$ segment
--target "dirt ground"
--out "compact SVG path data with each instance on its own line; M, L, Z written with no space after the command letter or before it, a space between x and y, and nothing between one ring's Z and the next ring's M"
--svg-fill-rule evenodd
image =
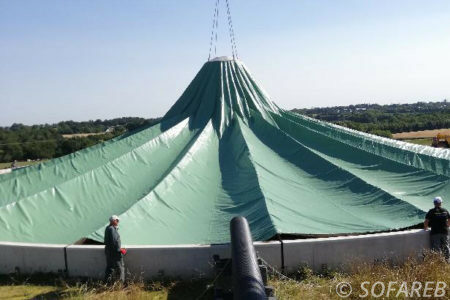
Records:
M85 137L95 135L100 135L105 133L103 132L99 133L89 133L73 134L63 134L62 136L67 139L79 137Z

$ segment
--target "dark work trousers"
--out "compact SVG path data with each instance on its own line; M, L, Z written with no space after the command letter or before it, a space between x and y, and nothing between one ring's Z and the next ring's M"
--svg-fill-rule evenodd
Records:
M448 260L450 256L450 251L449 247L448 236L447 234L442 234L437 233L433 234L430 234L431 249L434 251L438 252L443 253L446 259Z
M105 272L105 281L108 282L114 282L118 280L119 280L124 283L125 279L125 274L124 263L123 258L121 253L116 253L112 254L110 253L106 253L106 262L107 264Z

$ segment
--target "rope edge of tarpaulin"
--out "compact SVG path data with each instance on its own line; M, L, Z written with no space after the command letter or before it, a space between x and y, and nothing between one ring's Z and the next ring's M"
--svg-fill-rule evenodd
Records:
M281 263L281 273L284 274L285 274L285 267L284 250L284 244L280 234L277 234L278 241L280 242L280 247Z
M69 276L68 262L67 259L67 247L71 245L72 244L70 244L66 245L63 249L64 249L64 256L65 270L64 272L67 277Z
M63 249L64 255L64 260L65 268L64 273L66 277L69 277L69 268L67 256L67 248L70 246L74 245L77 241L74 242L66 245L65 245Z

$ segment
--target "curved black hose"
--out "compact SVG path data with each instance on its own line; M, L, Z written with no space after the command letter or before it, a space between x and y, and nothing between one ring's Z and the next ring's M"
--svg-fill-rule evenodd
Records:
M243 299L247 300L260 299L267 299L263 282L259 267L248 223L244 217L239 216L232 219L230 224L231 238L232 269L233 279L233 291L234 299Z

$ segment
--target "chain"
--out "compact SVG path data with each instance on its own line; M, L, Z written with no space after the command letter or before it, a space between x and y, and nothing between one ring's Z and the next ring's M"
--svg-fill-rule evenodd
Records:
M226 0L227 11L228 19L229 31L233 58L237 59L238 57L237 49L236 44L234 31L232 21L231 15L230 8L229 0Z
M294 283L294 284L298 285L302 284L300 282L289 277L285 275L280 272L261 257L259 255L258 257L261 261L272 273L276 275L282 280ZM196 300L199 300L204 297L204 296L209 289L214 286L214 285L217 280L223 273L224 272L231 261L231 259L226 262L226 263L220 273L216 275L216 277L212 280L210 284L208 284L206 288L202 293L201 295L196 298Z
M215 55L217 58L217 45L218 41L219 21L219 15L220 9L219 11L220 4L220 0L218 0L218 4L216 20L216 24L215 41Z
M213 279L211 283L207 285L206 289L203 291L201 295L196 298L196 300L198 300L202 298L210 288L214 285L217 280L222 274L226 269L226 268L229 264L231 260L232 259L228 260L219 274Z
M212 53L214 49L214 54L216 57L217 55L218 34L219 28L219 22L220 0L215 0L215 6L213 16L210 44L208 59L208 62L211 58ZM228 29L230 37L230 41L233 59L238 59L238 55L235 36L233 27L230 7L229 0L226 0L227 15L228 25ZM213 47L214 44L214 48Z
M213 17L212 27L210 43L210 47L209 51L208 62L211 58L212 46L213 46L214 38L215 36L215 44L214 42L215 50L215 54L217 53L216 49L217 45L217 32L218 22L219 4L220 0L216 0L215 5Z
M261 257L258 257L267 268L271 270L273 274L277 275L280 279L294 283L297 285L300 285L300 282L289 277L285 275L280 272L274 267L271 265Z

